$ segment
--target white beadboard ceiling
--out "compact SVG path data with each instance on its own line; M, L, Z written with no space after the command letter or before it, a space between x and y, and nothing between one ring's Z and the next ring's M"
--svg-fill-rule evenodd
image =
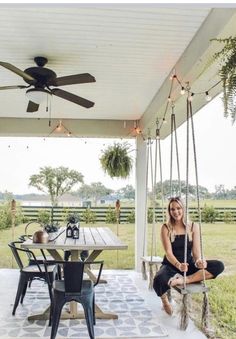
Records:
M130 128L136 120L140 120L143 130L152 129L157 116L163 108L168 94L168 76L181 60L183 63L179 66L180 76L190 76L190 81L195 82L193 67L196 62L195 56L202 57L208 48L200 43L188 50L208 22L215 24L211 32L205 32L205 36L213 38L220 34L235 14L235 9L213 9L208 6L181 4L164 5L158 4L17 4L6 5L0 3L0 61L8 62L23 70L34 65L34 56L45 56L49 60L46 66L56 72L58 77L87 72L96 77L96 83L65 86L61 88L95 102L94 107L87 109L54 96L51 105L51 118L54 123L61 119L80 136L128 136ZM45 104L40 105L39 111L34 113L26 113L28 101L25 95L25 89L0 90L0 135L46 135L49 130L48 123L49 114L46 110ZM22 78L0 66L0 86L17 85L26 84ZM210 82L215 80L215 76L211 76ZM186 50L190 54L187 60ZM216 17L222 18L217 22Z

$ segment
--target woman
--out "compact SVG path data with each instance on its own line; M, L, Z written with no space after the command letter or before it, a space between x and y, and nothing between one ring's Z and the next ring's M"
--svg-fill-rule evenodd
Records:
M224 265L221 261L215 260L209 260L201 259L199 226L197 224L193 223L185 225L184 220L184 207L180 197L174 197L169 200L168 209L168 220L167 224L163 224L161 230L161 238L165 253L161 267L155 276L153 286L155 291L162 301L163 307L166 313L170 315L174 312L168 299L167 292L173 286L184 284L184 272L186 272L186 284L203 281L203 269L204 269L205 279L210 279L214 278L224 270ZM184 263L185 232L187 232L187 259Z

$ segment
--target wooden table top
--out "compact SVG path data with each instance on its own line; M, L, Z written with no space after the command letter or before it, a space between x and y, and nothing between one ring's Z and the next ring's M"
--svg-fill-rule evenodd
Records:
M49 238L53 239L64 230L64 231L55 241L50 241L46 244L38 243L34 243L29 239L20 245L24 248L39 249L51 249L74 250L124 250L129 247L121 241L108 227L80 227L80 234L79 239L66 238L66 233L65 228L61 228L57 233L51 233Z

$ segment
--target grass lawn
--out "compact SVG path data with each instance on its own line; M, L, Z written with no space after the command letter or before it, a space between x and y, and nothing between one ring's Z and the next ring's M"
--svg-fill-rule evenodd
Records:
M221 276L214 280L206 282L210 289L209 296L211 315L211 324L214 328L216 333L216 338L229 339L236 339L236 246L236 224L219 224L202 224L204 254L206 258L214 258L222 260L225 264L225 271ZM128 246L128 250L114 251L104 251L99 258L105 261L104 269L134 269L134 224L120 224L117 231L117 225L108 225ZM0 268L12 267L12 259L10 251L7 244L12 238L12 230L0 230ZM200 323L201 307L201 296L196 296L193 302L195 311L193 313L196 323ZM160 226L157 226L157 254L163 256L163 251L159 238ZM15 240L19 235L24 234L24 225L20 225L15 228ZM151 230L152 226L150 224L148 228L149 238L150 238ZM13 262L13 267L16 267L15 262ZM149 251L150 249L150 240L149 242ZM35 231L30 229L31 232Z

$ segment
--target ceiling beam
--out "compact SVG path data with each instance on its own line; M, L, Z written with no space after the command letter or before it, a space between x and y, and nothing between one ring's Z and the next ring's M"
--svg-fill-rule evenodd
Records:
M27 118L0 118L0 136L9 136L32 137L46 137L50 135L50 137L67 137L66 130L70 131L72 137L81 137L124 138L132 138L136 136L134 132L134 121L113 120L109 120L67 119L62 119L62 124L66 127L60 131L55 130L52 134L52 132L60 122L54 118L51 122L51 127L49 127L49 119Z

